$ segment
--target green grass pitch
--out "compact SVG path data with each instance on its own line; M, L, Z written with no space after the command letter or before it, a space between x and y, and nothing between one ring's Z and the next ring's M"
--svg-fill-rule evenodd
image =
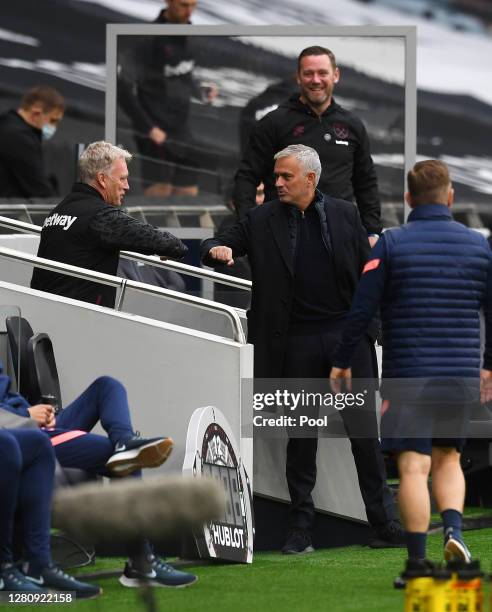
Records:
M278 553L257 553L252 565L215 564L186 567L198 575L198 582L187 589L154 588L158 609L167 612L333 612L403 612L404 593L391 588L393 579L402 569L405 557L405 549L372 550L366 547L352 546L344 548L318 550L314 553L300 556L285 556ZM92 601L80 601L69 606L50 605L49 609L76 609L84 611L132 612L145 609L137 589L127 589L120 586L116 577L98 580L105 591L100 598ZM490 573L492 558L492 529L465 531L466 541L476 559L480 559L484 570ZM438 560L442 558L442 534L429 535L428 558ZM77 571L80 573L122 567L123 559L98 559L96 565ZM22 606L23 610L40 608Z

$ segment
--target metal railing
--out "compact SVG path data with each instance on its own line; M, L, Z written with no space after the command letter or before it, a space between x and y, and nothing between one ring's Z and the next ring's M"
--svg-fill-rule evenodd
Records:
M120 256L125 258L157 267L165 268L183 274L196 277L205 280L209 280L244 290L251 290L252 283L250 281L219 273L214 271L169 260L162 260L158 257L143 255L138 253L126 251L121 251ZM24 233L40 235L42 227L40 226L18 220L0 216L0 226Z
M166 227L189 227L189 218L195 218L199 228L215 228L222 218L230 214L230 212L225 205L219 202L208 203L198 202L191 204L181 201L172 201L168 203L162 203L167 199L172 200L172 197L163 199L155 197L138 197L130 195L126 197L126 203L124 210L129 214L146 222L156 217L165 223ZM15 199L11 202L0 200L0 215L12 215L32 223L34 218L49 214L58 203L57 199L49 198L44 202L36 198L35 201L26 203Z
M212 301L167 289L102 273L39 257L9 248L0 247L0 257L6 259L27 263L40 268L115 287L118 291L115 308L117 310L121 310L126 289L129 288L149 294L161 296L174 301L188 304L200 309L222 314L231 321L233 340L242 344L246 343L244 332L238 314L234 308ZM22 222L18 222L25 226L29 225ZM22 231L28 231L26 227Z

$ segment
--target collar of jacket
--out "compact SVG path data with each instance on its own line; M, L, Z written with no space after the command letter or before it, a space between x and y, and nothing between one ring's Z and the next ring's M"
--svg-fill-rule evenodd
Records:
M85 183L79 182L75 182L72 188L72 192L79 193L85 193L93 197L96 197L105 202L105 201L101 194L93 187Z
M446 220L452 220L452 215L450 209L444 204L423 204L415 207L410 214L406 222L421 220L433 220L437 219Z
M24 119L16 110L12 109L7 113L14 117L22 124L23 124L32 130L32 131L36 136L39 140L41 143L42 141L42 130L30 124L26 121Z
M304 113L314 116L318 116L309 106L300 101L300 93L292 94L285 104L289 108L295 109ZM334 98L332 97L330 105L327 108L322 114L321 116L325 116L341 109L340 105L336 102Z
M176 25L178 24L173 24L167 20L166 16L165 15L166 9L162 9L154 21L154 23L168 24L172 25ZM188 21L187 24L191 24L191 21Z
M325 206L325 199L323 193L316 188L314 198L310 206L314 205L316 211L317 211L320 221L322 238L326 249L330 254L332 251L332 247L328 223ZM296 252L298 223L301 217L301 211L294 205L287 205L289 226L290 246L290 252L293 262Z

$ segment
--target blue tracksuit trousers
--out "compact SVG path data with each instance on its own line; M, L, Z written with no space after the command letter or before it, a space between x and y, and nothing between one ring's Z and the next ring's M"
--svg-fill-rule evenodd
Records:
M16 509L21 513L23 540L26 559L32 566L43 567L50 563L50 530L51 504L55 463L53 448L50 441L42 431L31 429L17 429L13 430L0 430L0 564L12 563L12 536Z
M126 391L123 385L117 380L108 376L103 376L98 378L76 399L57 415L55 429L48 432L52 438L70 430L79 430L89 432L100 422L108 437L90 433L55 446L56 457L62 466L82 469L99 474L106 475L105 464L114 451L114 446L118 441L129 438L133 433Z

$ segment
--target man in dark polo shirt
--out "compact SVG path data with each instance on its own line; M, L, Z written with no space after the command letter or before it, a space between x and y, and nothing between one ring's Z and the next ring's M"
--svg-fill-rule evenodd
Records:
M54 135L59 124L63 117L65 104L64 99L58 91L48 86L39 86L31 89L24 94L17 110L12 110L0 115L0 197L17 198L49 197L56 195L46 175L43 160L42 143Z
M218 236L203 243L204 262L211 266L219 261L233 266L234 258L247 254L251 265L253 287L251 308L248 314L248 340L255 345L255 378L328 378L333 350L339 339L343 319L349 310L355 288L370 250L367 233L362 224L356 207L352 203L326 196L316 189L321 171L319 156L313 148L298 144L289 146L276 154L274 172L278 198L248 211L244 219ZM402 528L395 519L391 496L385 482L386 474L377 436L375 411L369 413L368 432L374 432L373 437L351 437L351 444L367 516L382 545L402 545ZM286 555L313 551L311 538L314 516L314 505L311 494L316 482L317 437L291 437L288 442L286 474L291 500L291 530L282 550ZM375 377L374 332L371 339L367 334L357 348L358 377L369 379ZM353 430L353 417L346 409L341 413L349 436Z
M132 157L128 152L107 142L101 141L90 144L79 159L80 182L75 184L70 194L54 209L44 221L38 253L39 257L50 259L116 276L120 250L129 250L151 255L158 255L179 259L186 254L187 248L181 241L170 233L161 231L149 224L141 222L124 213L120 208L125 193L129 190L127 161ZM30 287L99 305L114 307L116 288L35 267Z

